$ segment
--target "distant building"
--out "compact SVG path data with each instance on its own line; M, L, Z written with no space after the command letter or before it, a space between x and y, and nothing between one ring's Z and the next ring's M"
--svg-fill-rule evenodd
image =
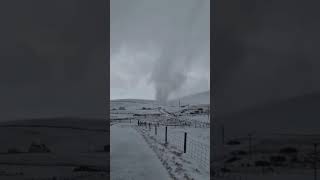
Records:
M126 108L124 107L119 107L119 110L126 110Z
M145 116L152 117L160 117L162 115L158 113L154 113L152 114L145 114Z

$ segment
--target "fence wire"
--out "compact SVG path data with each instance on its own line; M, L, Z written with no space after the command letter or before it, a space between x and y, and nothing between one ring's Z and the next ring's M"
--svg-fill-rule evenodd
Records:
M186 153L183 153L183 155L190 158L194 160L203 168L208 171L209 171L210 165L210 146L207 144L200 142L197 140L187 135L186 148ZM137 127L140 127L144 132L148 132L148 134L156 139L160 143L166 143L165 132L165 126L159 126L155 124L151 124L147 123ZM174 127L169 128L168 126L167 129L167 141L168 145L177 148L180 152L184 152L184 132L176 131L170 131L174 129L172 128Z
M253 180L262 178L267 179L267 177L277 179L320 179L320 134L311 134L277 133L269 133L256 132L250 133L241 137L226 139L224 146L229 148L229 151L225 149L226 155L231 153L232 151L236 150L249 153L247 155L252 159L250 167L241 172L214 177L216 179L227 179L234 180L232 179ZM262 161L271 163L266 167L258 167L254 164L258 161ZM278 157L282 158L282 162L275 162L276 160L270 158L273 157Z

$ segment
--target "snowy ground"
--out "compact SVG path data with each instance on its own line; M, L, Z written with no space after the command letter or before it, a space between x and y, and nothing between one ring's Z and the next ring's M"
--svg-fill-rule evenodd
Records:
M183 140L183 134L172 134L168 135L167 140L168 144L165 144L165 134L164 128L157 128L157 135L154 134L154 130L151 130L147 127L136 127L138 131L142 134L144 138L149 145L156 153L168 171L174 178L179 179L209 179L209 146L201 147L201 143L199 144L191 144L192 141L188 140L187 145L187 151L188 152L184 153Z
M301 180L314 179L313 172L314 171L308 171L310 172L306 172L306 174L289 173L275 174L261 174L257 175L249 174L239 174L227 175L223 177L214 177L215 180Z
M65 118L67 119L51 119L14 121L0 124L0 140L1 144L0 151L0 179L9 180L32 179L36 180L45 179L56 177L58 179L105 179L110 175L107 171L108 167L108 152L104 152L104 146L108 143L107 136L106 124L105 120L75 119ZM44 144L51 152L28 152L32 143Z
M133 149L129 146L135 147L134 144L145 145L148 149L153 151L153 156L159 158L155 158L163 167L172 179L209 179L210 145L210 124L208 114L209 105L202 104L184 105L180 107L173 105L158 105L152 101L136 100L119 100L115 101L111 101L111 121L113 125L111 127L111 149L115 148L113 144L119 138L125 143L129 144L128 149ZM120 174L127 176L134 173L126 168L120 166L116 168L112 168L111 176L117 177ZM122 134L117 134L116 129L123 134L132 133L132 129L141 135L141 139L135 138L123 138ZM184 134L187 133L187 152L184 154ZM168 130L168 144L165 144L165 129L166 125ZM143 167L133 167L137 172L144 171ZM145 150L137 148L137 156ZM138 121L147 124L144 126L138 126ZM129 157L124 159L122 163L130 161ZM114 162L112 153L111 152L111 166ZM154 131L157 125L157 135ZM139 179L139 175L134 174L136 178ZM150 161L151 166L155 162ZM145 158L146 162L150 158ZM123 130L118 128L122 126ZM142 142L136 142L134 141L144 141Z
M251 137L245 136L237 138L228 139L227 138L223 148L225 153L223 158L216 162L215 170L218 172L219 176L225 176L221 178L216 177L216 179L242 179L249 180L260 179L264 180L283 179L314 179L314 164L316 161L317 169L320 169L319 149L314 149L314 143L319 142L320 136L318 135L269 134L255 133Z
M128 123L122 123L111 126L111 162L111 180L147 180L151 179L156 180L167 180L171 179L168 173L162 165L160 161L152 150L147 144L144 140L142 136L133 128L132 124Z

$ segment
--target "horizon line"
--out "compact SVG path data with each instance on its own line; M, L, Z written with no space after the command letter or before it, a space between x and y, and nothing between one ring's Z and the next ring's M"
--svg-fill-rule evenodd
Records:
M110 98L110 101L115 100L141 100L154 101L158 101L155 99L147 99L131 98L119 98L121 99L117 98L119 99L115 98L115 99ZM174 100L178 100L178 99L193 95L204 93L209 91L209 95L210 93L210 89L204 91L202 91L195 93L190 94L183 96L171 99L171 100L169 99L168 101Z

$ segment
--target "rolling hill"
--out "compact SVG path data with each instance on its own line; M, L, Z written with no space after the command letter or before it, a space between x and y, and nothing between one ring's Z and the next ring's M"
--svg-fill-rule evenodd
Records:
M224 116L216 117L216 119L224 124L225 128L226 135L232 135L230 136L238 135L250 132L265 133L279 133L302 134L320 134L320 113L319 109L320 105L320 91L315 93L307 94L287 99L282 100L278 102L270 103L254 107L240 112L232 113Z

